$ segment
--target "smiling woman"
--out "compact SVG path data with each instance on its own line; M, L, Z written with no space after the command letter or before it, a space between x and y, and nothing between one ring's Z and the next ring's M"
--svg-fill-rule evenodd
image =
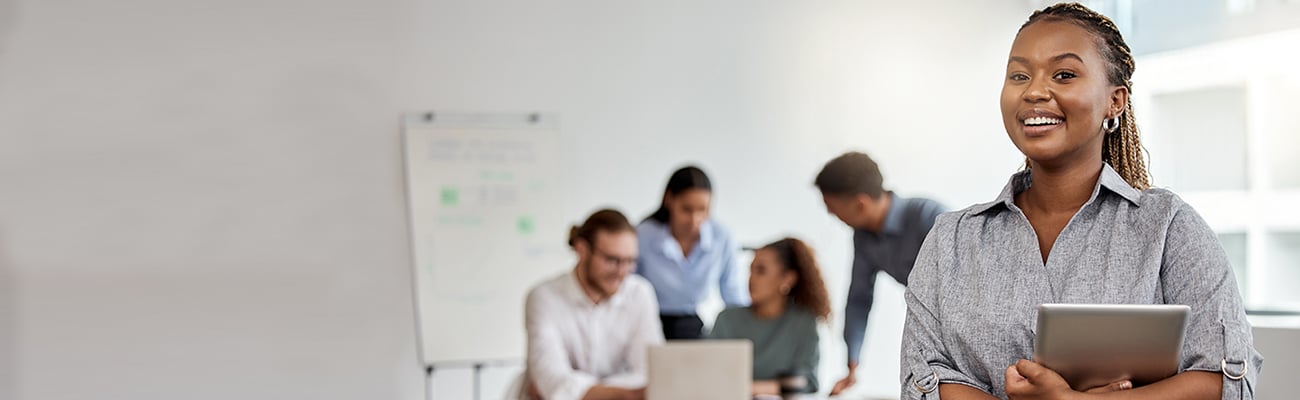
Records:
M1027 158L1027 169L1013 176L996 200L939 217L914 264L905 296L908 308L902 347L903 393L907 399L989 399L1131 398L1252 399L1254 380L1263 360L1252 344L1251 332L1229 262L1214 233L1195 211L1169 190L1150 187L1129 99L1134 62L1116 26L1107 18L1079 4L1057 4L1033 14L1012 43L1000 104L1007 136ZM1036 306L1045 303L1181 304L1190 306L1179 373L1156 382L1118 381L1076 393L1059 374L1032 361Z
M1054 30L1077 31L1062 35L1053 35L1037 41L1017 41L1007 66L1007 75L1001 101L1004 124L1012 140L1022 152L1026 152L1029 137L1040 138L1058 127L1074 128L1075 136L1091 139L1088 155L1100 154L1103 162L1110 164L1131 185L1138 189L1149 188L1149 179L1129 96L1133 87L1130 80L1136 67L1131 52L1112 22L1100 15L1081 7L1075 8L1062 7L1053 13L1038 13L1022 27L1021 35L1028 37L1042 37L1042 31ZM1048 84L1061 110L1042 107ZM1087 101L1108 97L1109 103L1099 107ZM1027 153L1027 168L1033 168L1033 158ZM1107 28L1088 30L1089 25ZM1093 151L1099 144L1100 152ZM1088 25L1076 23L1084 20ZM1065 111L1073 118L1066 118ZM1031 71L1039 75L1031 77Z

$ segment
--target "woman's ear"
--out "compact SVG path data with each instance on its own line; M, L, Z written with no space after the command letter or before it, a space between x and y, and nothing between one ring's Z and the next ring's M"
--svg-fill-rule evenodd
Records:
M782 292L789 295L789 290L793 288L798 282L799 277L797 272L791 269L786 269L783 273L782 278L782 282L781 287L783 288Z
M1129 89L1123 86L1118 86L1112 89L1110 97L1110 107L1106 118L1113 118L1122 114L1127 107L1129 99Z

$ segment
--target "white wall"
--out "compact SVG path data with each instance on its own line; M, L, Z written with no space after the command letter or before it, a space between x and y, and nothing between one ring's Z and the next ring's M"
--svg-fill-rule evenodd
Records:
M0 52L0 230L16 296L16 373L7 399L419 399L422 393L415 357L397 119L399 83L394 74L399 31L408 4L392 1L192 1L131 0L118 2L41 0L16 2L5 8Z
M1237 249L1235 267L1245 275L1239 282L1248 309L1300 309L1300 280L1293 273L1300 262L1286 239L1300 232L1300 211L1289 205L1300 203L1300 163L1293 153L1300 145L1300 120L1293 111L1300 107L1300 80L1289 66L1300 60L1296 52L1278 52L1274 49L1300 47L1300 28L1141 56L1134 81L1139 90L1133 95L1147 146L1151 151L1151 171L1156 184L1176 190L1218 233L1244 236L1243 248ZM1213 105L1209 111L1195 113L1190 109L1169 106L1190 100L1215 102L1236 101L1230 106ZM1191 127L1181 125L1186 116L1178 113L1194 114L1199 123ZM1211 153L1218 168L1210 170L1200 167ZM1220 99L1206 98L1204 93L1233 94ZM1222 177L1224 171L1237 174Z
M818 248L838 314L847 286L850 232L826 215L810 182L823 162L846 149L866 149L882 163L889 185L904 195L930 195L956 208L992 198L1020 162L1002 131L996 103L1005 55L1015 30L1028 13L1028 2L692 1L314 1L0 0L0 307L0 356L15 373L0 377L0 397L13 399L314 398L418 399L423 395L416 359L397 124L399 112L429 109L471 111L544 111L561 113L568 175L575 188L561 213L575 222L597 205L615 205L638 217L652 209L670 170L688 160L703 164L716 181L716 215L746 243L758 244L788 233L808 239ZM867 340L862 394L897 393L897 352L903 309L900 286L884 283ZM838 322L823 331L823 375L828 385L843 371ZM436 398L467 398L467 372L439 373ZM485 394L494 394L512 371L494 371L485 377Z

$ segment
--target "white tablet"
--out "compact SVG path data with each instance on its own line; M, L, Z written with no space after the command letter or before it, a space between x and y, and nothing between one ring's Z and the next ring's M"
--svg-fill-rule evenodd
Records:
M1149 384L1176 374L1181 361L1181 350L1189 307L1184 305L1111 305L1089 304L1044 304L1039 306L1034 351L1035 361L1057 372L1076 390L1084 390L1124 379L1131 380L1135 386Z

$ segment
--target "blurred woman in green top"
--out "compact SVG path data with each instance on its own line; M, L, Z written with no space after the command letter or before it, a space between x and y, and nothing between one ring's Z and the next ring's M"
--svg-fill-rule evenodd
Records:
M812 393L818 391L817 368L819 361L819 340L816 323L828 321L830 311L829 300L820 271L811 248L798 239L786 238L757 249L750 267L749 286L752 305L724 310L717 318L710 336L715 339L750 339L753 343L753 395L779 395L785 393Z

